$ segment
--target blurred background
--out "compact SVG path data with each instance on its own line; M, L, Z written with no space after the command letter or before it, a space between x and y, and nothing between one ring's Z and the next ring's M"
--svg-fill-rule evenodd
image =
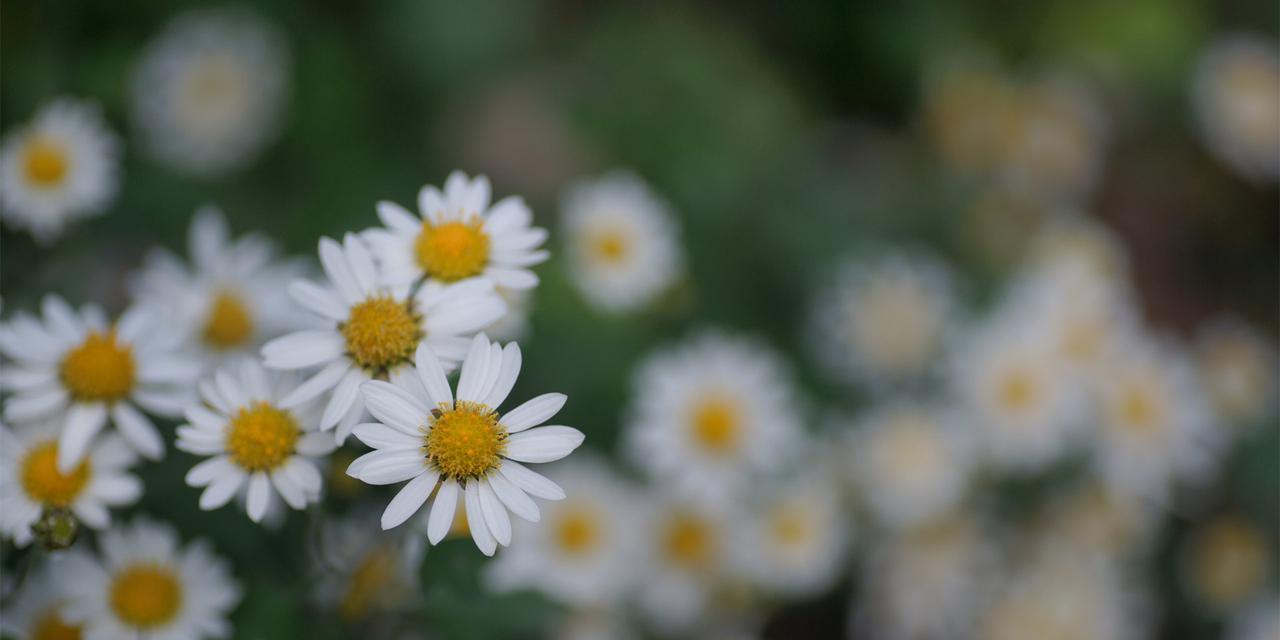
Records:
M495 588L490 564L465 538L431 549L383 606L344 608L317 594L311 543L327 525L380 510L392 493L346 480L340 470L365 447L352 440L337 454L326 500L271 531L231 509L199 511L196 490L178 482L195 458L179 452L138 468L147 490L134 508L212 542L247 590L232 618L236 637L534 638L539 637L1018 638L1018 629L1054 630L1053 638L1277 638L1280 522L1280 431L1275 409L1280 103L1275 2L1174 0L1009 2L615 3L393 0L377 4L264 2L228 7L186 3L6 3L0 25L0 133L14 132L60 95L97 103L121 144L119 190L101 215L73 223L55 242L39 242L14 224L0 231L3 313L35 308L46 291L118 311L128 305L128 278L156 244L184 254L191 214L203 203L218 203L235 233L261 232L289 254L314 257L317 239L378 225L374 203L387 199L413 208L418 190L456 170L489 176L496 196L522 195L551 236L520 339L526 367L513 398L560 390L571 398L558 419L587 433L585 448L637 494L636 511L646 509L662 485L628 454L625 430L638 428L639 369L648 357L710 331L751 338L748 347L779 363L808 452L781 467L838 491L838 544L812 562L832 569L806 588L772 588L730 568L692 618L670 629L628 586L615 602L586 608L534 583ZM1073 442L1028 462L992 443L990 408L964 378L985 379L1003 344L1025 340L1011 325L1050 325L1097 294L1124 320L1115 340L1161 352L1134 357L1158 370L1186 365L1192 384L1166 396L1171 412L1204 413L1189 443L1194 473L1170 461L1167 482L1126 494L1112 446L1106 434L1106 389L1085 389ZM681 267L659 291L622 311L598 304L581 281L563 215L571 187L623 169L642 179L673 223ZM954 408L965 464L945 485L960 487L928 514L896 517L894 485L865 475L886 405ZM214 89L239 100L194 127L149 96L181 84L183 46L247 50L254 74ZM1041 540L1045 533L1116 524L1077 523L1066 504L1084 495L1119 511L1123 542ZM866 330L854 328L880 280L924 299L879 311ZM1105 577L1075 575L1071 560L1040 561L1042 545L1108 564ZM177 26L229 13L242 25L183 37ZM896 370L867 345L898 344L920 362ZM955 604L956 594L911 595L960 574L952 591L993 591ZM969 545L928 568L901 566L948 543ZM4 568L14 570L38 552L5 546ZM1058 256L1086 275L1074 285L1055 275ZM1104 359L1096 379L1127 366ZM1046 387L1084 383L1065 373ZM964 543L954 542L954 527L973 527ZM920 621L951 606L954 617ZM257 34L237 44L237 28Z

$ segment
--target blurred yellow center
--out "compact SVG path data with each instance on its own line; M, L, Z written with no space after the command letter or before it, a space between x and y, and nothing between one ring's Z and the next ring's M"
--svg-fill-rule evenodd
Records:
M265 402L258 402L248 407L240 409L230 422L226 446L233 462L248 471L269 471L282 466L294 452L296 443L302 432L292 415Z
M487 406L479 403L459 401L454 409L441 412L434 419L426 435L424 448L427 459L444 477L458 479L479 478L498 467L501 455L505 452L507 432L498 422L500 416Z
M368 554L352 574L348 588L339 604L339 609L343 617L349 620L356 620L363 617L391 585L395 567L395 557L388 548L379 547Z
M36 138L27 143L23 156L23 161L26 177L29 182L41 187L48 187L55 186L62 182L67 173L69 166L69 161L65 149L55 142L44 138Z
M110 592L110 606L118 618L129 626L147 628L158 626L169 621L177 614L183 597L182 586L170 569L156 565L140 564L124 569L115 576Z
M663 535L662 548L666 558L672 564L687 569L699 569L709 562L714 551L712 533L705 522L689 514L679 514L668 523Z
M253 333L254 325L250 312L240 297L231 291L222 291L217 294L210 309L204 326L203 337L206 344L220 350L230 349L243 346L248 343Z
M114 331L103 333L94 331L88 334L84 342L71 350L64 357L60 366L60 377L67 390L76 400L112 402L124 398L132 389L135 382L135 362L130 348L117 342Z
M32 626L31 636L32 640L78 640L82 637L81 626L69 624L62 619L55 608L38 618Z
M87 458L68 474L63 474L58 471L56 464L57 442L49 441L33 447L27 454L21 465L21 480L24 491L35 502L52 507L69 507L84 488L90 476L90 464Z
M804 510L795 505L780 505L773 510L769 517L769 530L771 539L777 544L787 547L794 547L803 545L811 539L814 532L810 522Z
M1121 424L1131 429L1144 432L1152 430L1160 425L1160 407L1150 391L1139 386L1125 391L1119 400L1117 411Z
M1025 372L1017 371L1009 374L1001 381L998 392L1000 401L1004 407L1012 411L1019 412L1026 411L1036 402L1038 391L1034 379Z
M722 398L708 398L695 408L692 418L692 426L695 442L708 452L719 454L727 453L736 447L741 435L741 427L737 409L728 401Z
M1192 569L1197 589L1214 607L1227 608L1242 604L1255 595L1268 580L1268 569L1272 564L1263 534L1247 522L1234 518L1224 518L1212 523L1201 534L1192 557Z
M583 555L595 548L599 539L599 533L597 521L592 512L586 509L578 508L571 508L561 515L555 529L556 541L560 549L568 555Z
M593 240L592 246L594 255L602 262L611 264L621 262L626 256L628 247L625 238L620 232L611 230L598 233Z
M398 302L389 296L378 296L369 298L351 308L347 322L341 326L341 332L345 339L348 353L361 366L370 369L385 369L392 365L410 360L422 336L419 316L406 303Z
M455 221L433 226L425 221L415 243L418 262L430 277L445 281L454 281L480 274L489 260L490 239L483 229L483 221L476 215L464 221Z

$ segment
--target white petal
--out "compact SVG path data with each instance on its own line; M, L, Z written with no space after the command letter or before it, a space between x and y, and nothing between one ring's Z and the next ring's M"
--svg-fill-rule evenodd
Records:
M381 518L381 526L384 531L400 525L420 509L430 495L438 479L438 473L431 471L425 471L406 484L393 498L384 511Z
M159 432L149 419L126 402L117 402L112 409L111 414L118 431L131 444L133 448L145 457L151 460L158 460L164 457L165 448L163 440Z
M312 496L318 496L322 488L323 480L321 474L311 462L296 456L287 461L282 471L305 493Z
M5 419L12 423L19 423L32 421L49 416L57 412L65 406L69 400L67 392L60 386L34 393L24 393L8 399L4 411Z
M334 321L340 322L347 319L348 311L341 301L328 290L310 281L298 280L290 284L287 291L291 298L301 306L316 314Z
M477 481L481 510L488 528L498 543L503 546L508 546L511 541L511 523L505 507L498 499L486 480L482 479Z
M305 509L307 501L304 492L281 467L272 471L269 476L271 483L276 489L286 503L292 508L296 510Z
M463 363L457 390L457 401L479 402L481 398L478 392L486 377L489 364L489 339L481 332L474 337L467 355Z
M475 391L476 399L481 402L487 397L493 389L501 372L501 368L503 360L502 349L498 343L494 342L489 345L489 351L488 364L484 381Z
M56 463L57 469L64 474L71 472L84 457L93 439L106 423L108 411L104 403L75 403L68 409L62 433L59 440Z
M414 477L427 468L426 461L420 450L378 450L363 455L351 464L359 472L353 476L368 484L381 485L398 483ZM348 474L353 475L349 467Z
M530 522L538 522L540 518L540 511L535 502L522 490L514 485L501 473L488 475L487 479L496 496L500 499L507 508L518 516Z
M458 494L458 484L452 480L446 480L441 485L436 495L428 518L427 533L429 541L433 544L438 544L447 534L451 528L455 513Z
M335 387L322 415L320 425L320 430L327 430L335 426L340 420L349 415L360 396L359 390L360 384L367 380L368 376L360 369L350 369Z
M527 401L501 417L500 422L511 433L515 433L543 423L555 415L564 405L567 400L567 396L560 393L547 393Z
M553 481L511 460L504 460L498 471L517 487L532 495L549 500L561 500L565 498L565 494L562 488Z
M411 436L401 431L380 423L364 423L356 426L353 431L354 435L365 444L371 448L384 450L389 449L415 449L423 446L423 438Z
M421 343L415 353L415 367L424 388L432 402L452 409L453 403L453 396L443 366L426 343Z
M280 401L279 406L286 409L295 408L315 398L336 385L342 377L352 366L347 359L339 359L330 363L290 392Z
M512 435L507 442L506 457L523 462L532 463L545 463L561 459L581 445L586 437L579 430L565 426L544 426Z
M250 476L247 500L247 512L251 520L255 522L260 522L266 513L270 498L271 488L268 477L264 471L257 471Z
M319 240L319 254L324 271L339 293L348 304L356 303L364 297L364 293L350 267L342 247L334 240L326 237Z
M539 281L538 277L527 269L490 267L484 271L499 287L515 290L523 290L535 288Z
M185 481L189 486L198 487L207 485L225 473L230 473L234 471L233 464L228 456L224 455L206 460L192 467L185 476Z
M268 368L281 369L300 369L325 363L344 355L345 343L341 335L331 330L303 330L266 342L261 351L264 363Z
M503 348L499 374L495 379L493 387L482 402L492 408L498 407L505 401L516 381L522 365L522 355L518 344L513 342L508 344Z
M387 201L381 201L376 204L378 218L388 227L396 231L408 233L417 232L421 226L420 220L398 204Z
M486 556L493 556L496 550L496 543L486 524L480 503L478 483L473 481L467 484L464 491L464 506L471 535L477 546Z
M237 467L232 469L232 473L222 475L216 478L205 488L199 499L199 507L203 510L213 510L225 505L235 494L245 479L247 475Z
M375 380L366 382L361 385L361 391L364 396L366 407L373 416L385 424L409 435L419 435L421 426L425 425L430 411L420 401L407 391L389 383Z

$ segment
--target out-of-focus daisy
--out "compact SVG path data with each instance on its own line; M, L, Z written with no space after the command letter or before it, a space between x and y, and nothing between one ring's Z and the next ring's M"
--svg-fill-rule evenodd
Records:
M1003 142L1007 138L1008 118L1016 92L1009 81L995 64L985 60L956 58L940 65L927 78L924 94L924 119L928 134L944 161L954 169L967 175L989 172L1003 156Z
M318 431L318 408L312 404L293 409L282 408L280 401L297 387L297 379L290 373L268 374L257 361L245 359L236 364L224 367L199 386L204 403L188 407L185 412L188 423L178 428L176 448L198 456L213 456L193 466L186 476L187 485L204 488L199 501L201 509L210 510L223 506L247 484L247 513L254 522L261 522L277 492L289 507L300 510L319 499L323 481L315 459L332 451L335 445L331 437Z
M1069 488L1049 500L1033 525L1032 531L1047 544L1063 549L1072 549L1087 555L1122 558L1144 547L1156 525L1155 510L1149 502L1116 494L1100 483L1091 480Z
M717 596L716 591L728 577L731 567L733 517L721 508L698 506L679 499L660 497L641 521L645 524L641 530L641 566L637 596L641 611L653 627L663 633L685 632L708 613Z
M518 463L548 463L565 457L584 441L582 432L567 426L540 426L559 411L567 397L555 392L538 396L504 414L496 411L514 386L522 363L519 347L514 342L502 347L481 334L474 338L462 367L456 395L447 382L443 366L427 345L420 345L416 351L414 374L395 377L391 382L371 381L360 386L370 411L380 422L358 425L353 433L376 451L360 456L348 469L349 474L369 484L391 484L410 480L389 503L380 522L385 530L407 521L435 493L427 524L428 540L436 545L448 532L461 497L472 539L484 554L493 555L498 545L507 546L513 537L509 511L528 521L539 521L540 511L528 494L555 501L566 496L559 486Z
M1274 346L1255 329L1237 320L1221 319L1208 325L1198 337L1196 348L1197 363L1201 379L1219 416L1231 426L1249 424L1275 408L1278 362Z
M553 468L548 476L563 488L569 498L545 506L538 524L515 522L514 544L489 568L488 578L493 585L502 590L534 588L563 603L578 606L607 606L615 603L637 571L635 559L637 524L634 512L629 506L637 503L635 493L596 459L567 461Z
M1013 188L1055 201L1078 201L1088 194L1100 174L1107 140L1107 123L1096 96L1080 79L1058 74L1036 80L1020 89L1011 109L1007 113L1010 130L1001 154L1001 177Z
M570 275L587 301L601 310L617 313L632 311L649 304L673 283L682 268L678 229L667 204L654 195L645 183L631 173L620 172L607 175L592 183L579 184L569 191L562 208Z
M1032 240L1026 250L1026 262L1036 268L1052 272L1059 269L1091 272L1093 276L1118 283L1126 280L1129 266L1123 243L1108 228L1082 214L1074 212L1060 212L1057 216L1042 227Z
M639 367L634 381L634 401L624 435L631 459L657 481L675 487L692 499L716 504L741 494L754 475L778 469L797 446L801 433L799 422L801 411L782 362L768 347L756 341L708 332L650 355Z
M438 282L449 283L482 276L502 288L529 289L537 285L538 279L528 268L546 260L549 252L538 249L546 240L547 230L531 226L532 213L520 197L510 196L490 205L491 190L489 180L482 175L470 180L460 171L448 175L443 192L430 185L423 187L418 198L419 216L394 203L378 202L378 216L387 227L366 231L391 285L407 285L425 277Z
M834 282L817 296L814 309L815 329L811 343L817 357L837 374L854 381L875 385L910 382L929 372L941 353L954 306L950 277L942 265L930 257L913 254L890 254L868 261L852 261L838 269Z
M91 638L219 638L230 636L232 629L227 616L241 598L241 592L226 563L215 555L207 543L198 540L182 547L175 531L168 526L139 518L129 525L108 531L100 537L101 558L94 558L83 552L75 552L58 565L57 580L66 587L65 619L83 625L85 636Z
M78 313L56 295L47 295L42 303L43 321L22 312L0 327L0 352L12 359L0 376L0 385L12 392L5 405L4 419L15 424L58 416L62 428L57 451L57 469L68 474L80 463L97 433L110 421L130 446L149 459L158 459L164 456L164 442L158 429L135 407L139 406L156 415L176 417L188 401L193 380L199 371L196 363L178 352L178 335L160 324L161 319L137 305L127 310L111 325L99 307L86 304Z
M1256 525L1243 518L1235 516L1219 516L1200 525L1192 534L1184 550L1183 565L1183 578L1189 590L1207 610L1217 613L1227 613L1243 608L1261 594L1269 582L1275 559L1268 545L1269 536Z
M315 586L315 596L322 605L336 609L347 622L358 622L379 613L397 610L411 603L417 592L417 572L422 559L421 546L408 544L398 536L381 533L375 513L360 511L352 515L326 523L322 529L314 560L318 574Z
M186 13L172 20L146 50L133 74L131 115L146 150L158 160L187 173L211 176L231 171L250 162L275 135L288 86L289 58L278 33L257 15L247 11L204 11Z
M209 370L230 357L254 353L264 341L300 327L304 322L296 308L281 292L303 271L300 263L276 261L276 249L270 241L254 233L232 240L223 213L212 205L197 210L188 234L190 266L168 250L158 249L148 255L144 270L135 277L131 288L139 303L165 310L170 324L180 328L188 345L195 348Z
M105 529L110 523L109 507L120 507L134 503L142 494L142 483L126 470L136 462L136 454L115 434L107 434L97 438L82 461L68 472L59 471L56 464L59 432L59 423L47 421L12 431L0 424L0 530L20 547L29 544L33 535L31 527L47 509L69 509L78 520L95 529Z
M893 528L913 526L950 510L966 492L968 478L972 465L972 446L953 412L936 407L907 401L896 401L874 412L853 436L852 449L853 462L848 467L875 520L880 524Z
M0 214L10 226L29 231L40 243L48 243L58 236L67 224L77 219L100 214L115 197L119 186L119 141L108 128L96 106L63 98L51 102L40 110L30 124L8 133L0 144Z
M26 577L12 600L6 602L4 613L0 618L0 633L23 640L79 640L82 636L81 625L70 622L62 615L66 600L65 586L59 582L55 564L46 563Z
M1002 273L1009 271L1024 254L1028 244L1049 217L1052 206L1035 197L1011 189L1004 185L996 184L988 187L977 195L971 205L965 208L957 232L968 251L977 257L982 265Z
M1230 623L1226 636L1227 640L1273 640L1280 636L1280 599L1274 594L1269 594L1236 616Z
M1211 44L1196 66L1193 79L1192 100L1205 144L1218 159L1246 178L1259 182L1273 182L1280 178L1280 61L1274 41L1250 34L1235 34L1220 38Z
M416 348L425 344L449 371L465 356L470 336L502 316L506 307L486 279L470 279L447 285L429 281L410 297L408 284L387 286L364 242L354 234L347 234L342 244L325 237L319 243L320 258L329 282L327 286L299 280L287 289L294 300L332 325L328 329L299 331L268 342L261 350L267 368L293 370L322 366L320 370L281 401L281 408L293 408L330 391L320 424L322 431L337 426L336 439L342 443L364 413L364 402L358 390L361 383L386 374L392 378L408 374Z

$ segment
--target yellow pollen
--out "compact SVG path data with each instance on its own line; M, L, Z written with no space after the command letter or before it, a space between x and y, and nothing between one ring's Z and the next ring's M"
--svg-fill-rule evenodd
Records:
M422 336L420 317L409 305L384 295L369 298L351 308L348 319L340 328L346 342L348 354L360 365L368 369L383 370L393 365L410 360Z
M69 160L63 147L55 142L46 138L37 137L29 142L24 150L23 157L25 173L29 182L42 187L51 187L60 184L65 177L69 168Z
M1254 525L1235 517L1222 517L1208 525L1200 534L1193 549L1191 570L1198 590L1214 607L1231 608L1250 600L1268 581L1272 562L1264 535Z
M595 255L603 262L614 264L622 261L626 256L628 247L624 236L616 231L605 231L598 234L594 239L593 247Z
M599 533L596 519L591 511L583 508L570 508L560 517L555 529L556 541L559 547L566 555L579 556L588 553L596 547L599 537Z
M114 330L104 333L90 332L82 344L72 349L63 357L60 367L61 381L74 399L82 401L102 401L111 402L124 398L133 388L135 381L135 363L130 346L118 344Z
M219 350L236 348L245 345L252 337L254 326L250 312L239 296L229 291L221 291L215 297L205 322L203 337L206 344Z
M384 595L391 586L395 567L395 559L390 550L380 546L369 553L351 575L349 586L338 607L343 617L350 621L358 620L366 615L371 607Z
M694 409L692 420L693 435L697 444L710 453L723 454L730 452L738 443L741 433L740 423L736 408L727 400L719 398L712 398L706 400Z
M1160 419L1160 409L1156 401L1148 390L1140 388L1132 388L1127 390L1120 399L1117 409L1120 422L1129 428L1140 431L1149 431L1158 426Z
M791 505L783 505L776 508L770 516L770 533L773 540L783 546L794 547L804 544L812 537L813 531L802 509Z
M156 627L171 620L179 610L183 597L182 586L169 569L158 565L138 564L125 569L116 575L111 586L110 599L111 608L120 620L133 627L146 628Z
M301 430L292 415L265 402L257 402L249 407L241 408L231 421L226 446L232 460L243 469L250 471L270 471L282 465L295 452L295 445L301 434Z
M441 412L433 419L429 430L424 437L424 451L427 459L446 478L461 479L481 477L497 467L505 450L507 435L505 428L498 424L499 415L483 404L461 401L453 409Z
M414 244L419 265L432 277L444 281L454 281L480 274L488 261L491 241L482 228L483 222L478 216L472 216L464 221L454 221L434 226L426 221Z
M56 465L57 443L51 441L36 446L28 452L22 464L21 478L23 489L32 500L48 507L68 508L84 488L90 476L90 465L88 457L70 473L65 475L59 472Z
M1024 411L1030 408L1037 399L1038 391L1032 377L1024 372L1015 372L1010 374L1000 383L998 392L1000 400L1005 407L1013 411Z
M708 563L714 550L711 532L705 522L689 514L679 514L668 523L663 534L662 544L666 557L671 564L687 569L699 569Z
M69 624L62 619L56 608L50 610L38 618L32 628L31 640L78 640L82 637L81 626Z

